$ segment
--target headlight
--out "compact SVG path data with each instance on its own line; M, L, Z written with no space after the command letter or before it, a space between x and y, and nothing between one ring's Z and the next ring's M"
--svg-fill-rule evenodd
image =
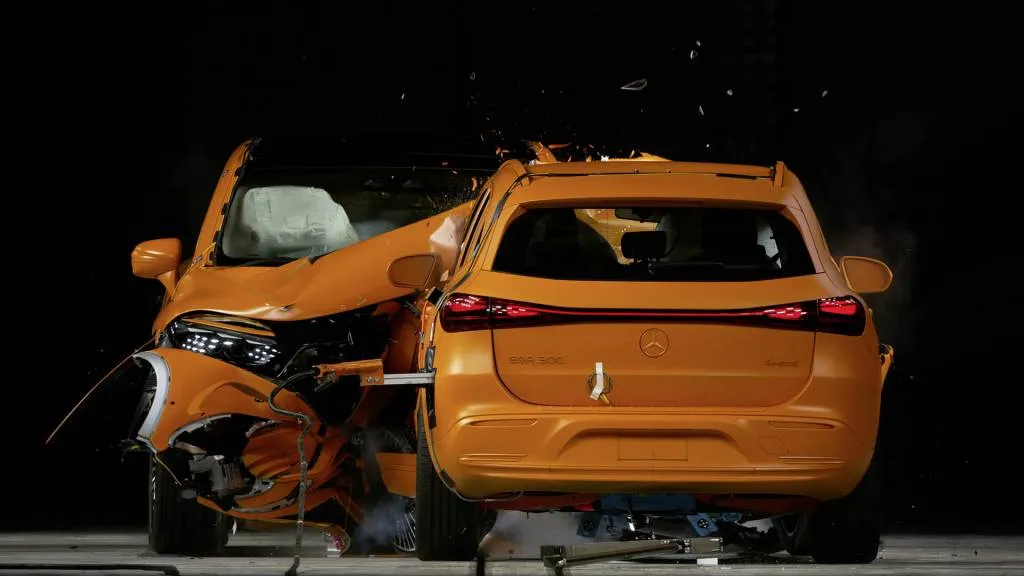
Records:
M259 374L274 375L280 370L281 352L273 336L269 331L246 327L235 328L222 322L192 319L176 320L169 325L164 334L165 345L207 355Z

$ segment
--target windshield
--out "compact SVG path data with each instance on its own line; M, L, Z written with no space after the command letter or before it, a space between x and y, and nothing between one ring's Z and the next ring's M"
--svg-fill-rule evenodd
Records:
M401 168L353 168L324 170L303 168L299 169L250 170L241 178L229 206L218 245L218 265L256 264L274 265L293 259L319 255L348 246L445 211L472 199L482 178L445 169Z

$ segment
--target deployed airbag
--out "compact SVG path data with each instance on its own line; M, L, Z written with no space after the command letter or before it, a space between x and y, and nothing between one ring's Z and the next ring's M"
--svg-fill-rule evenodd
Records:
M359 242L359 237L343 207L332 199L325 190L313 187L287 186L270 186L250 189L243 199L240 218L243 229L249 232L251 245L248 251L251 255L264 257L285 256L295 257L325 253Z

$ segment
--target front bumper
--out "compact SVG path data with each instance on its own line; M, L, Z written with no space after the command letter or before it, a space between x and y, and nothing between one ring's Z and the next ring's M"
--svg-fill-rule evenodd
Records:
M157 379L153 401L137 434L138 439L159 456L172 448L180 448L178 438L221 418L250 417L255 421L275 425L247 434L248 438L224 439L229 442L241 440L244 449L236 455L249 473L260 480L260 488L234 498L234 505L225 510L201 495L200 502L242 518L273 519L296 513L300 466L296 444L304 426L301 422L272 412L267 401L276 384L245 370L202 354L171 348L160 348L136 355L136 359L150 364ZM308 466L306 477L309 483L306 501L307 509L312 509L329 499L340 499L339 492L327 484L337 475L344 455L343 446L349 439L337 430L323 425L301 398L289 391L282 391L275 398L276 405L289 411L305 414L312 420L312 432L302 438Z
M156 453L173 447L178 436L215 418L230 415L243 415L265 420L284 421L284 417L274 413L266 401L275 387L273 383L245 370L205 355L173 348L160 348L135 354L135 358L149 364L156 376L156 389L152 403L137 434L137 438ZM298 396L288 391L282 391L275 399L276 404L287 410L304 413L314 419L314 426L320 426L315 415Z

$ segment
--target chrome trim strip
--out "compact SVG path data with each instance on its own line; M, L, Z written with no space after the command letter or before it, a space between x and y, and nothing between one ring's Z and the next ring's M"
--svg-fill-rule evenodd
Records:
M161 417L169 396L170 378L170 369L163 357L157 353L150 351L144 351L132 355L134 359L142 360L150 364L156 375L156 389L152 403L146 416L137 434L138 439L154 452L159 452L152 443L151 437Z

